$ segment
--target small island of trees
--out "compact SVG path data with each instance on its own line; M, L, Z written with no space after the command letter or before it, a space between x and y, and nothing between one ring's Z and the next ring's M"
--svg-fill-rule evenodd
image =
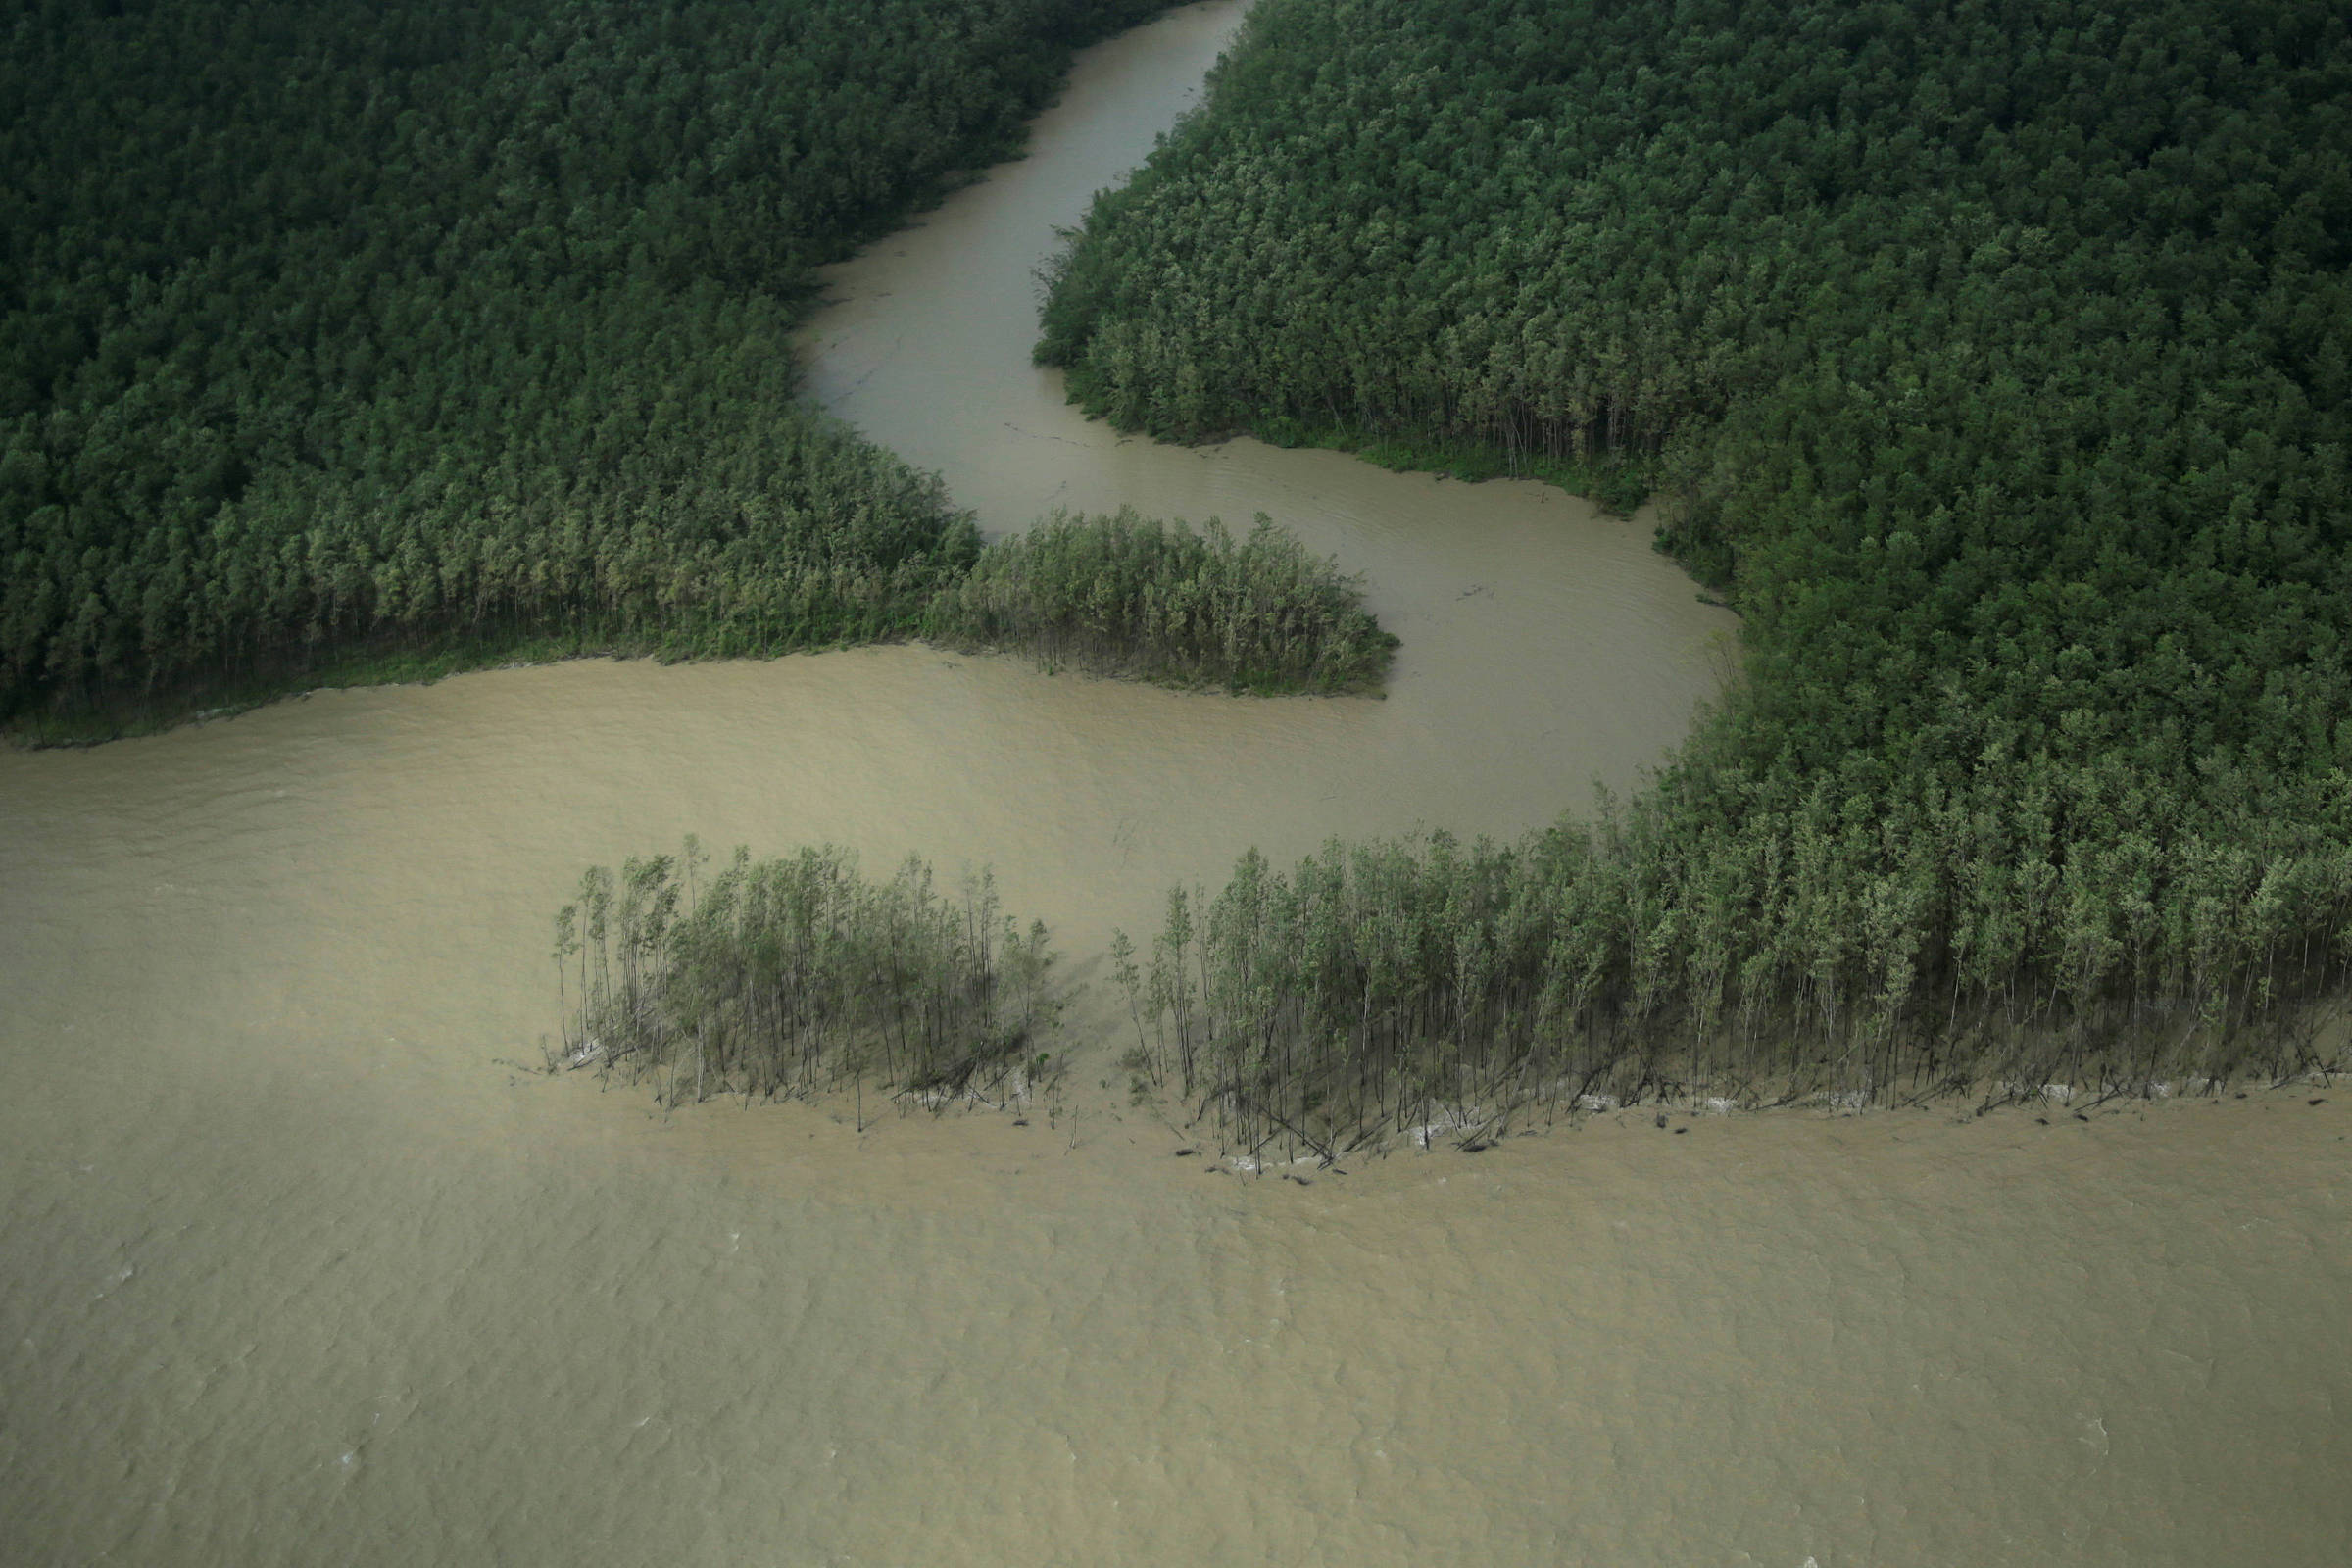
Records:
M953 1097L996 1087L1011 1073L1046 1070L1026 1053L1054 1015L1047 975L1054 958L1042 921L1023 929L1003 910L989 872L967 876L953 896L940 893L930 866L912 858L885 881L862 876L854 854L830 844L760 861L740 848L714 876L700 843L689 837L681 855L631 858L619 869L592 868L557 918L555 954L564 999L564 1045L551 1063L653 1082L665 1105L721 1095L803 1098L871 1081L900 1094Z

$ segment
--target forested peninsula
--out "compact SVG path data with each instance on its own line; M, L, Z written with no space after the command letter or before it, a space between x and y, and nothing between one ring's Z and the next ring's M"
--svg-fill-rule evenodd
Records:
M1204 100L1126 187L1102 194L1054 272L1039 359L1067 367L1072 396L1120 424L1185 440L1227 434L1479 453L1496 468L1654 482L1666 501L1660 541L1744 616L1744 678L1638 798L1513 844L1340 845L1288 874L1251 857L1220 895L1177 899L1138 1009L1178 1042L1189 1091L1253 1129L1318 1116L1339 1129L1526 1093L1824 1090L1868 1101L1962 1085L2148 1090L2164 1073L2293 1072L2337 1048L2313 1032L2352 955L2352 692L2346 672L2352 358L2352 34L2343 7L2313 0L1960 3L1260 0Z
M0 721L22 737L71 736L332 680L379 679L505 659L604 651L679 657L767 653L913 633L978 557L978 538L939 486L795 398L790 334L810 301L811 272L978 168L1018 150L1024 121L1056 89L1074 48L1153 14L1159 0L501 1L497 4L49 0L13 9L0 69Z

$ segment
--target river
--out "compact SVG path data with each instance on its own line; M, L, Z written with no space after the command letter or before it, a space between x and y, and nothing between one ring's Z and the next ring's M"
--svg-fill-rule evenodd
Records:
M1281 519L1355 572L1403 647L1387 701L1236 701L1089 680L910 646L704 667L588 662L311 698L94 750L0 758L0 1563L1115 1563L2321 1564L2352 1555L2352 1381L2332 1337L2352 1293L2346 1095L2303 1084L2239 1100L1970 1117L1964 1105L1858 1116L1603 1117L1464 1153L1400 1154L1299 1184L1210 1173L1111 1085L1048 1121L711 1104L661 1116L643 1093L528 1071L555 1020L547 920L585 865L699 835L770 853L812 839L998 869L1009 908L1058 932L1082 1090L1108 1077L1101 949L1114 923L1142 932L1171 881L1215 880L1249 843L1286 858L1338 832L1519 832L1659 760L1723 675L1731 620L1648 548L1648 531L1531 484L1463 485L1254 443L1165 449L1085 423L1028 360L1038 259L1185 105L1242 12L1221 0L1091 50L1018 160L834 271L808 335L810 394L948 482L996 530L1058 506Z

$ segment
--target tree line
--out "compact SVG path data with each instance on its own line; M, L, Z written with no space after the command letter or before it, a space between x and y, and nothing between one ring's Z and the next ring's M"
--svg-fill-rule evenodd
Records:
M1768 3L1261 0L1204 100L1125 188L1103 194L1054 272L1040 350L1091 409L1153 432L1473 444L1521 468L1558 455L1640 469L1667 490L1662 543L1743 614L1744 677L1630 807L1480 858L1534 924L1508 941L1468 892L1401 905L1337 903L1314 952L1401 952L1398 919L1426 934L1420 1001L1364 977L1337 991L1394 1032L1359 1048L1418 1095L1431 1067L1397 1040L1422 1039L1448 1074L1516 1075L1545 1029L1624 1043L1637 1062L1790 1059L1875 1093L1966 1070L2147 1075L2309 1061L2300 1004L2341 989L2352 945L2352 18L2328 3ZM1309 1093L1378 1103L1353 1055L1277 1072L1257 1089L1292 1116ZM1236 1024L1266 1052L1340 1051L1334 1019L1296 1000L1301 1021ZM1440 953L1492 953L1498 967L1467 991ZM1444 885L1464 872L1426 848L1407 858Z
M11 10L0 57L0 720L30 731L125 703L186 708L230 689L294 685L323 665L424 650L614 651L682 656L817 647L907 626L977 544L937 485L795 399L791 335L810 297L810 273L972 170L1009 154L1079 45L1146 17L1157 0L502 0L502 4L39 0Z
M2213 856L2187 870L2173 924L2127 946L2022 952L1997 894L1965 912L1975 929L1935 927L1937 876L1984 880L1985 871L1942 863L1932 821L1893 824L1910 874L1866 883L1859 906L1845 885L1852 847L1826 789L1795 825L1796 857L1767 866L1770 904L1746 906L1746 883L1781 847L1757 836L1746 858L1716 862L1723 840L1675 822L1670 808L1646 798L1503 844L1447 835L1327 846L1287 872L1249 851L1221 889L1170 889L1164 923L1145 956L1120 932L1110 961L1137 1034L1130 1061L1202 1121L1254 1154L1272 1143L1332 1157L1406 1136L1488 1143L1526 1117L1711 1099L1745 1107L1805 1102L1859 1107L1973 1093L1987 1105L2058 1093L2071 1101L2161 1095L2252 1072L2278 1080L2334 1058L2294 1002L2342 985L2345 972L2313 942L2278 941L2245 962L2239 921L2249 904L2272 905L2290 922L2338 930L2352 913L2352 859L2341 851L2263 865L2250 857ZM2043 899L2077 906L2106 892L2092 876L2044 888Z

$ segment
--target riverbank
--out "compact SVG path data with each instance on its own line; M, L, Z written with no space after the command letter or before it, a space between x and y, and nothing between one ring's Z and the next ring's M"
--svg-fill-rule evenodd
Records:
M474 640L429 648L385 650L342 649L333 657L277 679L262 677L179 695L115 694L91 711L57 714L19 714L0 729L7 745L20 750L89 747L239 716L271 704L363 687L430 684L457 674L549 664L576 659L626 659L651 657L644 652L532 632L508 639Z
M1084 990L1055 998L1055 1008L1079 1002L1080 1030L1053 1029L1033 1042L1050 1048L1031 1065L953 1090L875 1087L861 1096L840 1088L751 1099L719 1093L702 1102L666 1098L641 1074L626 1080L663 1116L712 1112L777 1116L771 1136L785 1145L825 1128L853 1127L866 1149L866 1134L904 1123L906 1136L991 1118L1012 1128L1043 1127L1065 1155L1103 1141L1148 1156L1155 1147L1189 1170L1310 1183L1325 1176L1343 1180L1403 1160L1482 1154L1535 1141L1613 1129L1628 1136L1687 1136L1704 1129L1760 1120L1793 1127L1882 1123L1891 1128L1982 1126L1996 1146L2026 1124L2061 1132L2202 1109L2257 1110L2352 1106L2343 1029L2335 1029L2329 1063L2276 1081L2265 1077L2162 1079L2139 1084L1983 1083L1876 1099L1816 1089L1762 1096L1728 1085L1624 1100L1609 1094L1564 1094L1511 1107L1437 1107L1431 1119L1341 1147L1283 1132L1251 1144L1239 1141L1151 1081L1120 1035L1114 1009L1085 1006ZM553 1078L604 1066L594 1055L513 1065ZM961 1139L992 1134L942 1131L953 1148Z
M239 681L148 694L116 694L79 710L18 715L0 730L18 746L89 745L248 711L269 702L344 687L429 682L457 672L598 657L620 659L765 658L916 640L969 654L1018 653L1054 670L1064 665L1179 688L1263 696L1378 695L1397 643L1362 608L1361 582L1303 553L1294 536L1261 514L1241 543L1213 517L1199 532L1123 510L1105 516L1056 514L982 546L964 518L951 524L952 553L895 573L892 588L855 610L858 631L844 632L839 590L817 592L835 640L809 643L809 605L760 604L657 630L615 634L583 628L559 635L524 627L426 641L392 632Z
M1446 437L1430 432L1379 432L1338 424L1316 424L1277 416L1216 437L1222 442L1244 434L1280 449L1310 447L1345 453L1394 472L1426 473L1470 483L1508 478L1543 482L1600 507L1612 515L1629 517L1657 495L1665 476L1656 459L1641 453L1613 459L1558 458L1536 452L1513 453L1499 446ZM1085 407L1085 395L1073 388L1071 401Z

